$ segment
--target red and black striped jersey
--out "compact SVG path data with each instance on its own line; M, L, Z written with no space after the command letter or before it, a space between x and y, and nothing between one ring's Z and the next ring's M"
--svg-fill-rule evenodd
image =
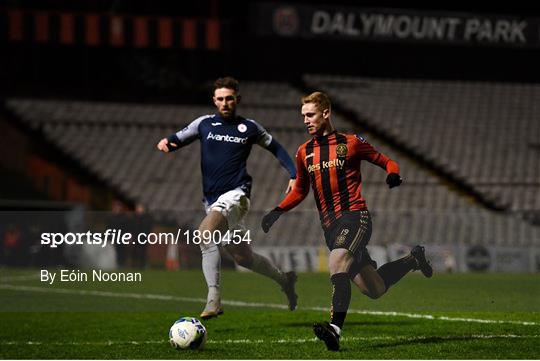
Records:
M311 184L323 227L325 230L345 212L350 211L367 210L365 199L361 196L362 184L360 166L361 161L365 160L381 167L389 173L399 173L399 167L397 163L378 151L360 136L340 133L335 131L325 136L316 136L299 147L296 156L297 179L294 188L278 206L286 211L296 207L307 195Z

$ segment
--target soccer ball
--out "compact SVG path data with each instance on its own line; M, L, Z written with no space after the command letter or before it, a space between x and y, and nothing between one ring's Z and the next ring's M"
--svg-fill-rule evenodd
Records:
M207 333L205 327L198 319L191 317L182 317L172 325L169 331L169 340L172 347L176 349L201 349L204 347L207 337Z

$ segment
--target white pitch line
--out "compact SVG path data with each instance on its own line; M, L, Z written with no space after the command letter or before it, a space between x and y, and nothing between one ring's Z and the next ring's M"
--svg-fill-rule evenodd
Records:
M181 297L169 295L151 294L129 293L104 291L90 290L82 290L58 288L47 288L41 287L0 284L0 289L28 292L86 295L94 296L122 298L140 299L202 303L207 301L203 298L197 298ZM442 321L462 322L492 324L512 324L530 326L539 326L540 322L505 320L496 320L456 317L438 316L427 314L420 314L389 311L374 311L353 309L349 309L348 313L364 314L368 315L401 317ZM287 305L268 303L256 303L232 300L223 300L221 304L233 306L259 308L288 309ZM329 312L329 308L319 307L298 307L298 310Z
M27 275L11 276L6 276L0 277L0 282L5 282L20 281L35 280L39 280L40 275L36 273L36 274Z
M385 336L363 337L350 336L341 338L343 342L366 341L414 341L429 340L435 338L446 340L453 340L457 338L472 339L531 339L540 338L540 335L493 334L473 334L471 335L421 336ZM75 342L21 341L0 341L0 345L5 346L39 346L43 345L56 346L103 346L126 345L166 344L169 344L168 340L165 339L161 340L133 341L113 341L81 342L73 341ZM207 344L278 344L319 342L318 338L285 339L270 340L266 339L237 339L215 340L208 340Z

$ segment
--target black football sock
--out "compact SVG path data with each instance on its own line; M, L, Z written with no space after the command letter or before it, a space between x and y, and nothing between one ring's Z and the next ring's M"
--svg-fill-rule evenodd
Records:
M337 326L341 329L343 326L347 312L349 307L351 296L351 290L350 279L348 273L342 272L344 273L338 273L331 276L331 280L333 288L332 300L331 323Z
M378 268L377 271L383 280L387 289L392 285L396 283L404 276L410 271L416 267L416 259L411 255L407 255L407 256L391 262L385 264Z

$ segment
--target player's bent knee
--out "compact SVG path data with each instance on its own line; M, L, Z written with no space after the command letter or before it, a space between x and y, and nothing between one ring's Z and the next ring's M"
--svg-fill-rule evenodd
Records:
M369 289L368 289L366 294L369 298L373 299L377 299L384 295L386 292L386 287L383 285L377 285Z
M250 268L252 265L254 261L253 254L249 248L239 247L226 247L227 250L237 264L241 266L246 268Z
M347 273L350 267L347 263L343 262L344 263L337 263L329 265L329 270L331 275L339 273Z
M233 257L236 263L241 266L246 268L250 268L251 267L253 263L253 259L252 255L238 254L234 254Z
M341 273L344 272L348 272L353 260L351 256L347 254L344 253L330 258L329 263L329 270L331 274Z

